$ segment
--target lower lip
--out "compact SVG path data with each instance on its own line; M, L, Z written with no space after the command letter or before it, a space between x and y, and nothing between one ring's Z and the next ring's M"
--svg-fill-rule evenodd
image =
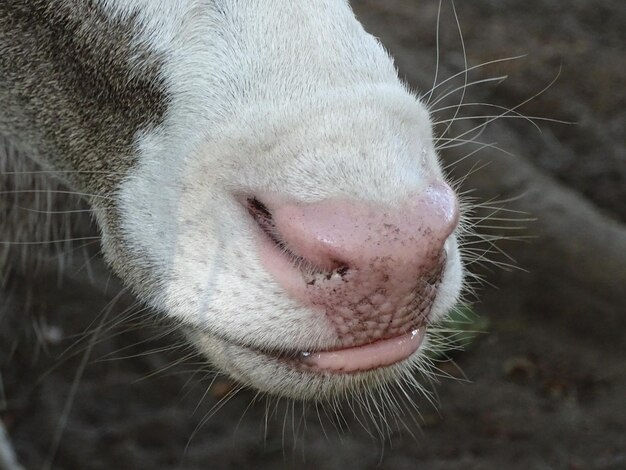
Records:
M322 372L345 373L367 371L391 365L401 361L412 355L421 345L425 335L426 327L423 326L404 335L393 338L382 340L366 345L332 351L302 353L299 363L308 369Z

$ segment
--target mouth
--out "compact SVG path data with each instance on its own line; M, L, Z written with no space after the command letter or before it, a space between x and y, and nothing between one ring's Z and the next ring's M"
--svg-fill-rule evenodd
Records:
M317 351L281 352L260 349L239 345L239 347L261 354L271 360L280 363L292 369L307 373L328 374L347 374L371 371L393 365L403 361L412 356L422 345L427 327L423 325L399 336L388 338L357 346Z
M418 350L423 341L426 328L422 327L400 336L377 341L369 344L342 349L318 352L303 352L299 365L309 371L333 373L348 373L368 371L395 364L409 357Z
M293 399L321 402L359 390L372 389L395 382L420 362L421 350L427 347L427 324L422 324L400 335L355 346L314 350L298 349L285 350L281 348L271 349L248 344L207 333L195 328L188 328L185 332L188 338L204 356L210 360L211 364L242 384L262 392Z

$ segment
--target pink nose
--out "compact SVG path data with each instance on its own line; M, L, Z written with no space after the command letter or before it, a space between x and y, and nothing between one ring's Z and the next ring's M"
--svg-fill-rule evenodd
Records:
M424 324L427 319L442 276L446 258L444 244L458 223L458 205L454 192L446 183L434 182L416 195L392 207L348 200L327 200L310 204L288 203L269 201L267 206L256 200L249 200L249 210L272 241L261 250L266 267L292 296L303 303L324 312L344 346L359 345L382 339L398 336Z

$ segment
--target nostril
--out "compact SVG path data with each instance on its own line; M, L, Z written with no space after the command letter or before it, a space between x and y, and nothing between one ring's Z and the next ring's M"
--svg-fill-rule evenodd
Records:
M276 228L272 215L267 206L256 198L252 197L246 199L246 206L249 213L257 224L275 243L279 244L279 239L275 236Z
M265 204L255 197L248 197L245 204L249 214L267 237L292 263L296 267L301 271L306 279L313 279L318 280L322 278L330 279L333 275L338 275L342 277L348 272L348 267L343 263L337 260L332 259L328 259L323 265L316 263L300 254L297 246L293 246L287 243L277 226L271 211Z
M254 216L259 215L266 218L271 219L271 214L267 206L257 199L253 197L246 199L248 205L248 209Z

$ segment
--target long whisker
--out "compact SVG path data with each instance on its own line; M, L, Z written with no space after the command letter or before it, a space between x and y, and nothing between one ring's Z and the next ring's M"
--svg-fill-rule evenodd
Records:
M435 72L434 76L433 85L429 91L424 97L427 107L433 93L439 85L437 85L440 61L440 25L442 5L443 0L439 0L437 15L436 24L436 61Z
M435 89L440 87L466 73L491 65L504 62L518 60L527 57L525 53L524 55L513 56L504 58L487 61L460 71L452 75L440 83L435 87L428 92L427 95L432 93ZM427 106L433 106L434 103L430 103L426 102Z

